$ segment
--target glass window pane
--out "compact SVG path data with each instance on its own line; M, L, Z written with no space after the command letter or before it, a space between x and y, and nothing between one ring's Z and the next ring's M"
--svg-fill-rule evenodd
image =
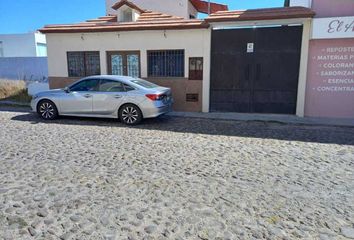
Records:
M85 76L85 72L84 53L82 52L69 52L67 53L68 61L68 73L69 77L81 77Z
M122 83L118 82L119 81L105 80L101 80L100 85L99 91L102 92L124 92L125 90Z
M127 66L128 70L127 75L133 77L139 77L139 71L140 73L139 64L139 56L136 54L128 54L127 57Z
M70 88L70 91L76 92L87 91L97 91L97 88L99 80L93 79L89 79L91 80L85 80L78 83L74 85Z
M37 43L37 56L40 57L46 57L47 55L47 45L42 43Z
M124 83L125 91L130 91L137 90L135 88L129 85L125 84Z
M111 55L111 61L112 75L120 75L120 76L124 75L123 72L123 60L122 55Z
M184 50L165 50L161 51L148 51L148 73L149 77L184 77Z
M189 79L192 80L203 80L203 58L201 57L194 57L189 59Z
M133 14L132 9L125 9L127 10L123 11L123 22L129 22L133 21Z
M149 82L145 80L140 79L136 79L131 81L132 82L146 88L155 88L159 87L159 86L153 83Z
M189 70L196 70L196 59L194 58L190 58L190 63Z
M86 72L86 76L99 75L100 75L100 59L99 52L85 52L85 60Z

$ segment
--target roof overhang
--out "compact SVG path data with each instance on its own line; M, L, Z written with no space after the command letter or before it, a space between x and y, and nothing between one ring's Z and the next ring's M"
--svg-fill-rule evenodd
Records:
M46 26L38 31L45 34L54 33L84 33L107 32L114 32L133 31L156 30L174 30L197 29L204 29L209 28L209 24L203 21L183 20L185 21L167 21L156 23L142 22L144 23L128 23L106 24L108 25L100 24L101 25L87 23L83 24L75 25L52 25Z
M280 7L282 8L277 8L257 9L253 10L231 11L220 11L210 15L209 17L205 19L208 23L219 22L227 22L250 21L274 20L285 19L308 18L312 18L315 16L315 12L309 8L301 7Z
M209 14L209 2L200 0L189 0L191 3L195 8L198 12L202 13ZM228 10L228 6L226 5L210 2L210 13L214 13L220 11L226 11Z

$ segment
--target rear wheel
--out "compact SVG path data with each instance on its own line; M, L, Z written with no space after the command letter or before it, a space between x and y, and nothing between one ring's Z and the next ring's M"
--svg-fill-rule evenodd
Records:
M142 120L143 118L141 110L135 105L133 104L125 104L127 105L122 106L119 111L119 119L124 123L128 125L135 125L139 124Z
M44 100L40 102L37 107L37 112L42 119L47 120L53 120L57 118L58 116L58 111L55 105L52 101L46 100Z

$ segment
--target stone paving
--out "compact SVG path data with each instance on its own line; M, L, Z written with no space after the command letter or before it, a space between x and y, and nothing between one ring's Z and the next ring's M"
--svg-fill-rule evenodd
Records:
M42 122L37 116L24 112L0 110L0 236L4 239L138 239L221 239L354 239L354 128L325 127L256 122L244 122L165 117L146 121L138 127L127 127L113 120L70 118L65 118L50 122Z

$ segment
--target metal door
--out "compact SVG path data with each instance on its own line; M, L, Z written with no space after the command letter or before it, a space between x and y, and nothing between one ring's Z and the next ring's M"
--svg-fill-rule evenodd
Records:
M297 91L301 48L302 30L302 26L294 26L292 27L284 26L282 27L253 28L218 30L214 30L212 34L211 71L210 110L215 111L247 112L268 113L279 113L294 114L296 110Z

